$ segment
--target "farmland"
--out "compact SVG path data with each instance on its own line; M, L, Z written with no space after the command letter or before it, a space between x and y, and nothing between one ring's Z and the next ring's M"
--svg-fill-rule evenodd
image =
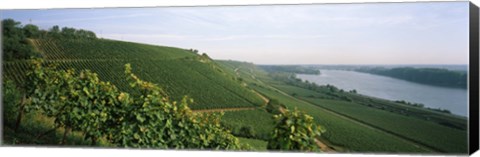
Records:
M349 151L376 152L423 152L428 151L428 149L416 147L410 143L396 138L377 130L369 128L324 110L316 106L303 102L291 97L286 96L280 92L270 88L254 88L268 97L277 99L289 108L297 108L304 111L313 116L315 121L323 126L327 129L323 137L325 138L333 144Z
M32 41L36 47L47 60L47 62L59 64L57 65L63 69L74 68L77 70L90 69L91 71L99 74L100 79L112 82L120 89L125 91L129 90L128 85L123 78L123 65L127 63L132 64L133 71L146 80L158 84L165 89L169 96L176 100L186 95L194 99L193 109L225 108L232 107L239 107L258 106L264 103L259 97L249 90L242 86L235 80L225 73L212 62L208 62L209 58L204 56L197 55L186 50L167 47L151 46L118 41L104 40L65 40L59 41L51 39L49 40L34 40ZM5 71L4 75L11 79L16 80L21 82L25 75L26 63L19 61L12 63L5 63L4 66ZM152 56L150 53L158 55L159 57ZM76 45L70 47L64 44Z

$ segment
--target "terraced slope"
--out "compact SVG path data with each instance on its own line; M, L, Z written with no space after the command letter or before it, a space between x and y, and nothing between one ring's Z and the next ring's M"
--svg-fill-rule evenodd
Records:
M457 154L466 152L467 144L467 132L459 126L466 125L466 120L455 116L437 113L432 111L414 108L395 103L391 101L383 100L345 92L340 95L350 97L351 101L341 100L330 100L328 96L322 91L320 92L302 88L269 78L265 72L248 63L232 61L217 61L223 67L244 80L253 89L265 96L271 99L276 99L290 109L297 108L313 116L316 122L325 127L327 131L322 137L332 147L339 151L370 152L437 153L441 152ZM406 110L416 113L407 115L395 112L370 107L366 105L361 104L368 100L372 104L399 110ZM428 115L429 119L421 118ZM291 93L297 93L293 97Z
M132 64L133 71L143 79L157 84L164 88L168 95L175 100L179 100L186 95L194 99L194 103L191 107L195 109L227 108L240 107L254 107L264 104L263 100L257 95L243 86L229 74L225 72L211 60L208 56L196 54L187 50L177 48L156 46L135 43L101 39L91 40L74 40L38 39L36 40L30 40L32 44L48 62L52 62L57 64L62 68L89 69L98 74L102 80L110 81L123 91L128 91L129 88L124 76L124 65L128 63ZM3 63L5 73L5 77L21 82L25 76L26 62L22 61L16 61Z

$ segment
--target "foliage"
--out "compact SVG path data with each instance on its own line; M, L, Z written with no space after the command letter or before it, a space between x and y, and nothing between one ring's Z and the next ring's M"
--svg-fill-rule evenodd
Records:
M316 137L319 137L325 130L321 127L316 125L312 117L306 114L295 109L294 111L287 110L280 114L275 115L276 123L275 128L272 135L272 139L268 143L267 149L282 150L290 150L313 151L319 151L319 148L316 144Z
M23 27L23 32L27 38L36 38L40 37L40 28L39 30L38 26L32 24L28 24Z
M127 63L125 72L131 83L131 87L142 91L140 97L130 97L127 95L118 97L119 101L125 101L131 103L127 110L127 114L122 115L120 122L119 128L113 128L112 131L114 131L110 136L114 143L118 143L123 146L136 147L178 148L223 149L240 149L241 147L237 138L236 138L220 126L220 119L221 115L213 114L193 114L187 104L193 100L184 97L180 103L174 102L170 102L160 89L159 87L154 84L140 80L137 76L131 73L131 68Z
M12 19L5 19L3 20L2 21L2 42L3 60L9 61L14 60L27 59L34 54L33 48L28 44L27 35L25 34L29 32L24 32L24 28L21 25L21 23L16 21ZM27 25L25 30L30 30L30 25ZM31 34L26 34L29 35Z
M7 61L16 60L21 60L28 59L32 56L37 57L40 55L35 52L33 48L29 43L31 39L57 38L84 39L95 39L97 38L94 32L86 30L63 27L60 32L59 26L55 26L50 29L50 31L45 30L41 30L38 26L32 24L28 24L24 26L21 25L21 22L16 21L12 19L3 19L2 22L2 35L3 59Z
M106 134L105 130L110 126L107 125L110 113L115 112L116 105L120 105L114 100L119 93L115 86L107 82L100 81L97 74L93 73L88 70L82 71L77 75L73 69L65 70L57 70L54 65L50 65L44 66L43 60L37 59L33 59L31 65L31 71L27 72L27 83L29 84L27 94L31 100L25 108L26 112L32 109L40 109L46 116L55 118L55 126L85 132L85 138L92 138L92 145L99 138Z

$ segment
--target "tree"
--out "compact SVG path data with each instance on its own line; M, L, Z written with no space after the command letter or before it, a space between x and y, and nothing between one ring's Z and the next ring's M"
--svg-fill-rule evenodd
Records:
M54 33L60 33L60 29L58 25L54 25L49 31L49 32Z
M286 110L282 113L274 116L276 122L272 137L268 142L267 149L274 150L284 150L307 151L319 151L319 148L316 144L316 137L320 136L325 130L315 124L312 117L296 109L293 111Z
M22 34L20 29L21 25L20 25L21 23L16 21L12 19L6 19L2 21L2 27L3 29L2 34L7 37L16 37Z
M14 123L16 116L17 118L19 103L20 105L21 94L19 90L17 88L14 82L10 80L8 80L4 78L3 81L3 93L2 91L3 99L3 122L4 126L7 125L11 125L9 126L14 127L12 123L13 121Z
M38 38L40 36L40 32L39 28L36 25L28 24L23 27L23 29L24 33L27 38Z
M94 33L91 31L80 29L79 30L75 30L74 35L76 38L89 39L95 39L96 37L95 33Z
M60 27L58 25L54 25L53 27L49 29L48 34L49 37L57 38L61 36L60 31Z
M244 137L249 138L255 137L255 133L256 134L254 129L250 126L242 126L240 129L240 136Z

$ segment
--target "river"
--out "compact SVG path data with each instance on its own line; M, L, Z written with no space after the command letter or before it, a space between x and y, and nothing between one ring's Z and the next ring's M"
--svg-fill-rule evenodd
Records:
M425 107L446 109L457 115L468 117L468 109L467 90L463 89L440 87L416 83L384 76L345 70L321 70L321 75L315 75L297 74L297 78L310 81L320 85L324 85L329 84L345 90L350 90L355 89L360 94L391 100L404 100L410 102L421 103L425 105Z

